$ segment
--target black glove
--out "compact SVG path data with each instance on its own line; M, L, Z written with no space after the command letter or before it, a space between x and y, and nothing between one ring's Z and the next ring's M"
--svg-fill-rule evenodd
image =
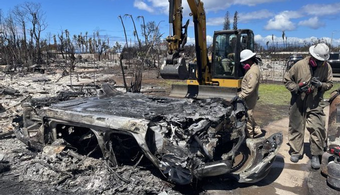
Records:
M317 78L319 77L312 77L311 81L310 81L313 86L317 88L321 87L322 86L322 82Z
M230 103L236 102L240 100L242 100L242 98L237 95L236 96L232 98L230 102L232 102Z

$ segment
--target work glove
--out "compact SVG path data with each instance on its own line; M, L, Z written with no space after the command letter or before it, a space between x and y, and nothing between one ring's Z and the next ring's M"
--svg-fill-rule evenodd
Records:
M242 100L242 98L237 95L236 96L232 98L230 102L232 102L230 103L236 102L240 100Z
M322 86L322 82L317 78L319 77L312 77L311 81L310 81L312 85L316 88L318 88Z

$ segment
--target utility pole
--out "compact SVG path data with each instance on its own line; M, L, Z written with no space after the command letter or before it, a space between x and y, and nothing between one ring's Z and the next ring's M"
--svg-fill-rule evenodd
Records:
M332 47L333 36L334 32L333 30L331 37L331 41L330 46L332 50L333 45Z
M331 36L330 49L334 48L333 47L333 44L332 46L333 42L333 38L334 34L335 33L339 30L335 30L333 31L332 32Z

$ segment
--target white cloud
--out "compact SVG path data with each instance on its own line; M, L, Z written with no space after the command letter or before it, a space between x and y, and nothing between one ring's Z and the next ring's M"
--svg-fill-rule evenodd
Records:
M340 3L336 3L332 4L313 4L305 5L302 9L303 11L309 15L321 16L328 15L335 15L339 13L340 13Z
M208 45L210 45L213 41L213 37L208 35L206 36L207 44Z
M298 24L298 25L305 26L309 27L313 29L317 29L321 27L323 27L326 25L320 21L319 21L318 17L314 17L312 18L307 19L309 20L300 21Z
M254 38L255 43L256 42L262 41L265 39L260 35L255 35Z
M186 45L194 45L195 43L195 38L193 37L187 37L187 41ZM207 46L209 46L213 41L213 37L209 35L207 35L206 38Z
M269 44L270 45L279 41L282 42L282 37L278 37L274 35L268 35L264 37L263 37L260 35L255 35L254 38L255 42L263 46L266 46L267 41Z
M283 1L285 0L236 0L232 2L234 3L232 4L238 4L243 5L254 6L259 4L268 3Z
M135 0L134 3L134 5L133 6L141 10L144 10L148 12L153 13L154 11L155 10L144 2L145 1L139 0Z
M239 5L254 6L260 4L283 1L285 0L232 0L228 1L214 0L210 0L208 1L202 1L204 5L204 8L206 12L212 12L223 11L230 7L232 5ZM156 10L156 9L160 10L160 13L168 14L169 1L165 0L135 0L134 5L136 8L148 11L149 12L152 10ZM183 9L183 15L187 17L190 12L190 10L187 1L183 1L182 3ZM135 6L135 5L139 5L140 6Z
M268 18L274 15L273 14L267 10L261 10L259 11L248 13L240 13L238 14L239 18L238 17L238 22L242 22L244 23L248 22L252 20L258 20ZM207 20L206 25L209 26L223 26L223 25L225 18L223 17L216 17L214 18L207 18ZM229 16L230 22L233 23L233 16Z
M300 18L304 16L298 11L287 11L287 10L280 13L281 14L290 19Z
M224 17L217 17L215 18L207 18L206 25L209 26L223 26L224 21Z
M158 7L168 7L169 6L169 2L168 1L160 0L147 0L152 3L153 6Z
M291 14L296 12L291 12L285 11L275 16L274 18L270 19L265 27L266 30L281 30L279 31L286 30L293 30L296 28L294 23L289 20L292 18L298 17L298 14Z
M203 2L204 4L204 8L206 12L216 12L222 10L226 10L226 8L229 8L233 3L234 5L233 1L227 1L215 0L212 0ZM183 1L185 2L187 1ZM186 4L188 3L184 3Z
M238 21L241 22L248 22L252 20L255 20L268 18L273 16L274 14L267 10L261 10L257 11L248 13L239 13L238 17L239 15Z
M169 7L169 3L168 1L160 0L135 0L134 3L134 7L135 7L141 10L144 10L151 13L155 13L168 14Z
M340 44L340 39L332 39L332 43L331 41L332 45L333 46L339 46Z
M195 44L195 38L189 37L187 37L187 41L186 45L191 45Z
M237 5L254 6L259 4L275 2L281 1L285 1L283 0L230 0L226 1L216 0L211 0L209 1L202 1L204 4L204 8L206 12L211 12L224 11L228 8L233 5ZM183 1L184 13L189 13L189 8L187 3L185 2L187 1Z
M301 38L295 37L287 37L287 42L288 44L303 45L306 43L310 43L317 42L320 40L324 40L323 41L331 44L332 42L332 46L339 46L340 44L340 39L334 39L327 37L316 37L312 36L312 37ZM269 42L269 45L273 44L273 40L274 40L274 43L278 41L282 41L282 38L280 37L273 36L274 39L272 40L272 35L268 35L264 37L260 35L255 35L254 38L256 43L257 43L263 46L266 46L266 43Z

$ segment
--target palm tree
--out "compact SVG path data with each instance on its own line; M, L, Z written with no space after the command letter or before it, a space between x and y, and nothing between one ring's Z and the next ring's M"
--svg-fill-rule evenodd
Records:
M88 32L85 32L85 38L84 42L85 46L85 52L88 52Z
M142 18L143 22L143 26L142 26L144 34L145 40L145 45L148 45L148 37L146 33L146 28L145 21L143 16L138 16L137 19Z
M119 15L118 17L120 18L123 28L125 37L126 45L127 48L128 46L128 42L127 38L126 31L124 24L124 23L121 16Z
M124 70L122 62L123 55L121 53L120 58L120 64L123 77L124 86L126 90L126 91L130 91L129 90L126 83ZM121 21L124 31L125 39L126 43L126 47L128 48L128 44L126 32L125 28L124 23L121 16L119 14L119 17Z
M141 49L141 42L139 38L137 30L135 24L134 20L132 16L133 15L127 14L123 15L126 17L129 16L131 19L133 23L134 29L134 36L138 37L137 38L138 43L139 45L139 49Z

